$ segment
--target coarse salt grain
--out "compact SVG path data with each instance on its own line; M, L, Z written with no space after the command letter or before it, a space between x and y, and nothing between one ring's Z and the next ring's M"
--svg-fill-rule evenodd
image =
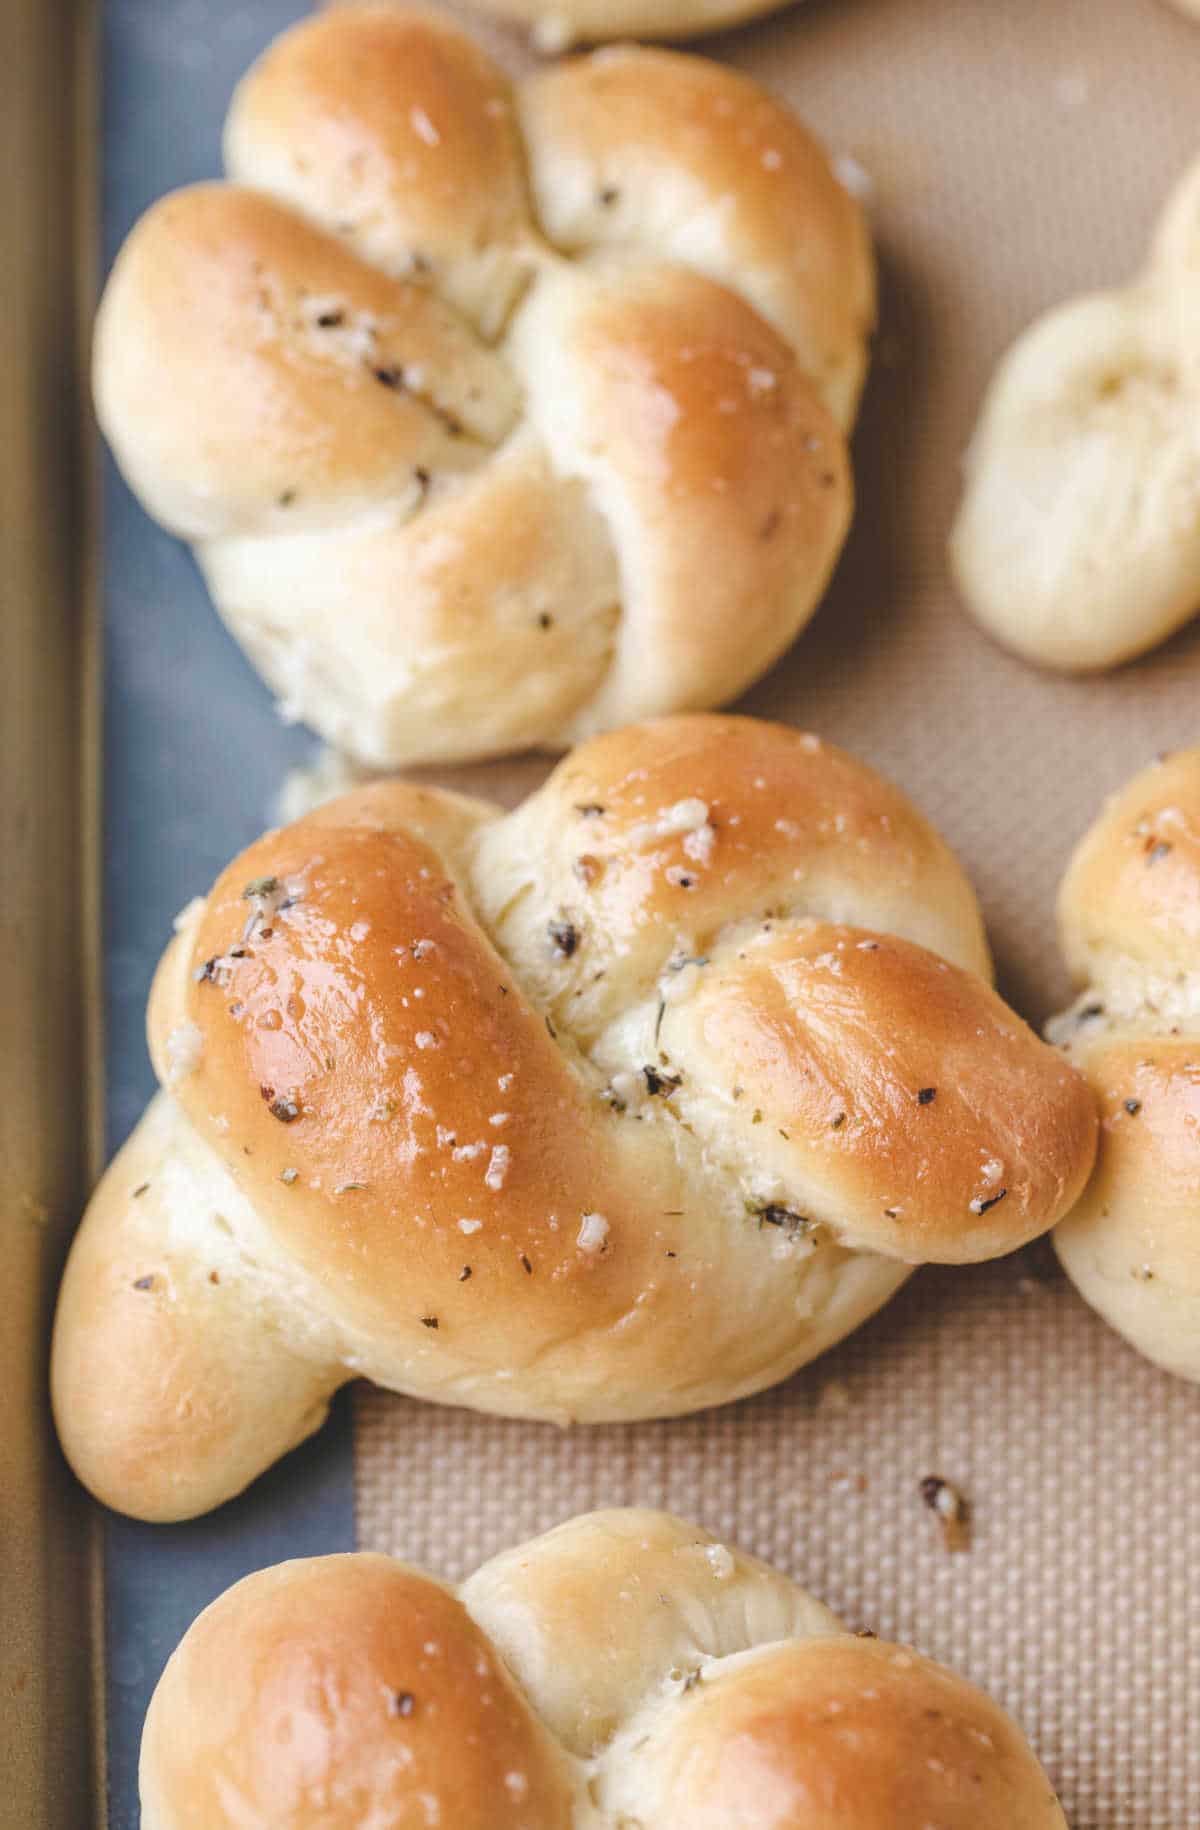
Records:
M707 803L697 797L690 797L679 801L668 807L661 809L656 817L633 826L626 835L626 842L629 847L636 849L655 841L695 831L707 824L709 819L709 808Z
M426 111L419 107L413 107L410 111L410 123L415 134L427 145L432 147L440 144L441 137Z
M583 1214L576 1242L580 1250L590 1253L598 1253L604 1250L609 1236L609 1223L603 1215L593 1212Z
M484 1179L486 1186L495 1191L499 1190L504 1186L510 1163L510 1152L507 1146L500 1145L493 1147Z
M716 835L715 830L709 822L688 833L683 840L683 850L689 858L702 865L707 865L711 860Z

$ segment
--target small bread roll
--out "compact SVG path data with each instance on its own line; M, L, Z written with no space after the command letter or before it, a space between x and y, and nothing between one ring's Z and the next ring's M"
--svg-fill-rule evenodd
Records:
M1077 1198L1092 1164L1096 1120L1086 1083L995 996L977 903L949 849L894 787L818 738L752 720L696 715L625 730L585 744L515 813L433 789L386 781L357 790L250 847L185 914L158 970L149 1011L150 1048L163 1089L96 1192L66 1269L55 1334L52 1383L62 1443L81 1478L113 1507L148 1518L186 1517L223 1501L318 1424L333 1390L360 1373L393 1390L505 1414L580 1422L669 1416L734 1399L784 1378L873 1314L920 1262L971 1263L1012 1250L1050 1227Z
M168 1663L147 1713L140 1768L143 1830L351 1830L436 1824L443 1830L938 1830L1066 1830L1052 1787L1015 1723L977 1688L911 1650L847 1633L832 1614L781 1574L666 1514L629 1510L587 1514L488 1562L456 1592L390 1558L358 1553L285 1563L242 1580L199 1616Z
M292 716L375 768L559 746L632 719L734 699L780 655L815 611L846 534L853 504L848 447L874 314L873 262L863 216L800 121L750 80L713 62L631 47L549 70L514 88L460 29L430 13L361 5L324 10L280 37L239 84L225 128L226 181L170 194L135 227L114 265L96 321L94 383L98 418L131 487L162 525L192 543L218 609Z
M1109 668L1160 643L1200 609L1200 376L1195 357L1195 321L1200 292L1200 165L1199 161L1187 170L1162 212L1148 264L1127 287L1070 301L1037 321L1005 356L989 388L966 463L966 487L950 543L953 568L967 607L999 641L1034 663L1067 671Z
M1095 1170L1082 1199L1054 1233L1058 1255L1083 1297L1151 1361L1187 1379L1200 1380L1200 748L1157 761L1112 798L1076 850L1061 886L1058 912L1064 952L1080 995L1048 1032L1088 1075L1100 1104L1101 1129Z

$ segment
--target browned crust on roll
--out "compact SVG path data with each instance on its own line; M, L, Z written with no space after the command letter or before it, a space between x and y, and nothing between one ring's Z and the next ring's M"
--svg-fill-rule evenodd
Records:
M514 89L477 46L446 19L401 7L361 5L326 9L276 39L238 86L224 136L229 182L179 191L147 212L118 255L96 322L94 385L99 420L132 487L161 523L192 542L216 606L290 712L369 765L451 761L536 745L560 748L601 728L732 698L775 661L812 615L841 549L854 505L848 448L873 316L873 271L865 222L816 143L780 104L736 72L686 56L634 49L588 59Z
M587 744L515 813L402 782L363 788L250 846L185 917L157 972L149 1016L150 1047L164 1090L132 1151L158 1152L148 1207L130 1196L128 1169L114 1164L91 1206L69 1269L55 1351L58 1424L73 1463L112 1503L148 1517L179 1517L227 1495L310 1428L334 1387L358 1373L398 1391L523 1416L592 1420L670 1415L728 1401L782 1378L867 1318L922 1260L966 1261L1010 1250L1063 1216L1090 1167L1096 1123L1082 1079L1028 1032L989 990L978 909L952 853L897 791L847 755L780 727L698 714ZM114 1411L102 1370L119 1356L130 1259L152 1245L159 1227L163 1305L136 1311L145 1351L119 1374L126 1401ZM175 1393L215 1423L189 1438Z
M239 1582L201 1615L169 1662L150 1706L141 1755L144 1830L279 1830L358 1830L367 1823L453 1830L735 1830L887 1830L934 1823L955 1830L1065 1830L1051 1786L1014 1722L968 1682L904 1647L849 1636L830 1613L781 1574L666 1514L634 1510L585 1515L491 1560L454 1595L417 1571L376 1555L349 1555L282 1564Z
M209 1830L248 1824L355 1830L372 1821L402 1828L437 1823L449 1830L570 1830L574 1786L562 1753L536 1721L488 1642L452 1595L426 1577L386 1558L361 1554L287 1563L257 1574L226 1593L198 1619L171 1663L148 1712L141 1765L144 1820L150 1829L202 1824Z
M1113 796L1075 850L1060 888L1059 914L1063 948L1080 992L1073 1007L1051 1026L1068 1056L1089 1076L1102 1121L1096 1167L1082 1199L1054 1234L1059 1255L1084 1298L1151 1360L1186 1379L1200 1378L1200 752L1194 748L1159 759Z

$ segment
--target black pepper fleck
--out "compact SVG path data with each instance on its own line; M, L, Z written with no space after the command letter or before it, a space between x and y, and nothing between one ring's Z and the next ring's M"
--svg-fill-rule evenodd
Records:
M153 1289L155 1284L155 1279L153 1275L144 1275L134 1280L133 1284L133 1288L140 1291L147 1291Z
M749 1210L757 1219L760 1226L770 1226L783 1229L793 1236L806 1234L814 1228L810 1218L780 1203L769 1203L761 1206L750 1205Z
M1123 1102L1125 1111L1130 1115L1135 1115L1140 1112L1142 1102L1135 1098L1128 1098Z
M548 922L548 933L556 955L563 958L571 958L575 953L579 944L579 933L574 924L568 920L561 919Z
M435 1330L439 1329L439 1322L437 1316L425 1316L421 1318L422 1325L428 1329Z

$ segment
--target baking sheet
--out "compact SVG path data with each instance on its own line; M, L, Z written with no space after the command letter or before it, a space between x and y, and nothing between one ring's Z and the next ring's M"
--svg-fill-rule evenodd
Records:
M495 1549L589 1504L667 1503L789 1568L852 1622L912 1639L989 1687L1019 1715L1051 1771L1075 1830L1180 1830L1200 1822L1200 1612L1191 1596L1200 1557L1200 1395L1149 1368L1100 1324L1037 1254L975 1271L922 1273L875 1324L774 1393L694 1420L572 1432L473 1417L362 1391L329 1433L212 1521L164 1532L113 1523L108 1534L112 1826L135 1826L133 1767L144 1699L170 1646L203 1598L257 1562L350 1541L354 1500L360 1544L395 1550L455 1577ZM708 47L776 87L869 176L883 271L883 322L856 450L860 509L843 565L814 626L743 708L816 728L894 775L957 845L981 892L1006 994L1037 1021L1065 994L1051 921L1054 885L1069 848L1105 794L1162 747L1195 741L1200 629L1106 680L1066 681L1036 674L991 646L955 605L943 557L965 440L990 363L1035 310L1134 268L1167 185L1196 148L1200 31L1153 0L811 0ZM265 695L207 607L190 558L145 521L110 472L107 483L109 1068L111 1145L126 1135L152 1085L141 1034L145 990L171 917L267 819L280 777L311 745L278 725ZM299 6L279 0L109 0L106 18L105 245L110 257L137 212L165 187L215 172L221 114L236 75ZM929 1472L957 1481L974 1505L973 1548L950 1556L916 1490ZM460 773L456 781L512 802L543 776L542 759ZM519 42L492 34L516 65Z
M87 1824L94 1779L92 1620L94 1540L84 1504L53 1443L46 1384L47 1336L59 1271L77 1213L100 1163L97 999L95 626L87 560L92 522L80 373L92 273L94 136L90 12L65 0L10 0L0 11L0 222L0 285L9 350L0 371L0 895L0 1225L6 1284L0 1350L0 1821L29 1830Z
M268 697L211 611L190 556L143 517L107 459L104 472L105 756L104 887L107 985L108 1145L111 1155L130 1131L155 1085L144 1042L144 1012L150 977L175 913L269 822L281 776L310 746L304 734L281 726ZM354 1535L349 1409L343 1402L321 1436L237 1502L194 1524L154 1529L109 1515L103 1520L108 1830L137 1830L137 1752L145 1709L164 1662L195 1614L231 1581L279 1558L347 1548ZM252 57L302 9L279 0L239 8L225 0L113 0L103 7L103 250L105 270L137 215L163 190L215 172L223 111L233 85ZM65 1815L56 1830L74 1830L75 1819Z

